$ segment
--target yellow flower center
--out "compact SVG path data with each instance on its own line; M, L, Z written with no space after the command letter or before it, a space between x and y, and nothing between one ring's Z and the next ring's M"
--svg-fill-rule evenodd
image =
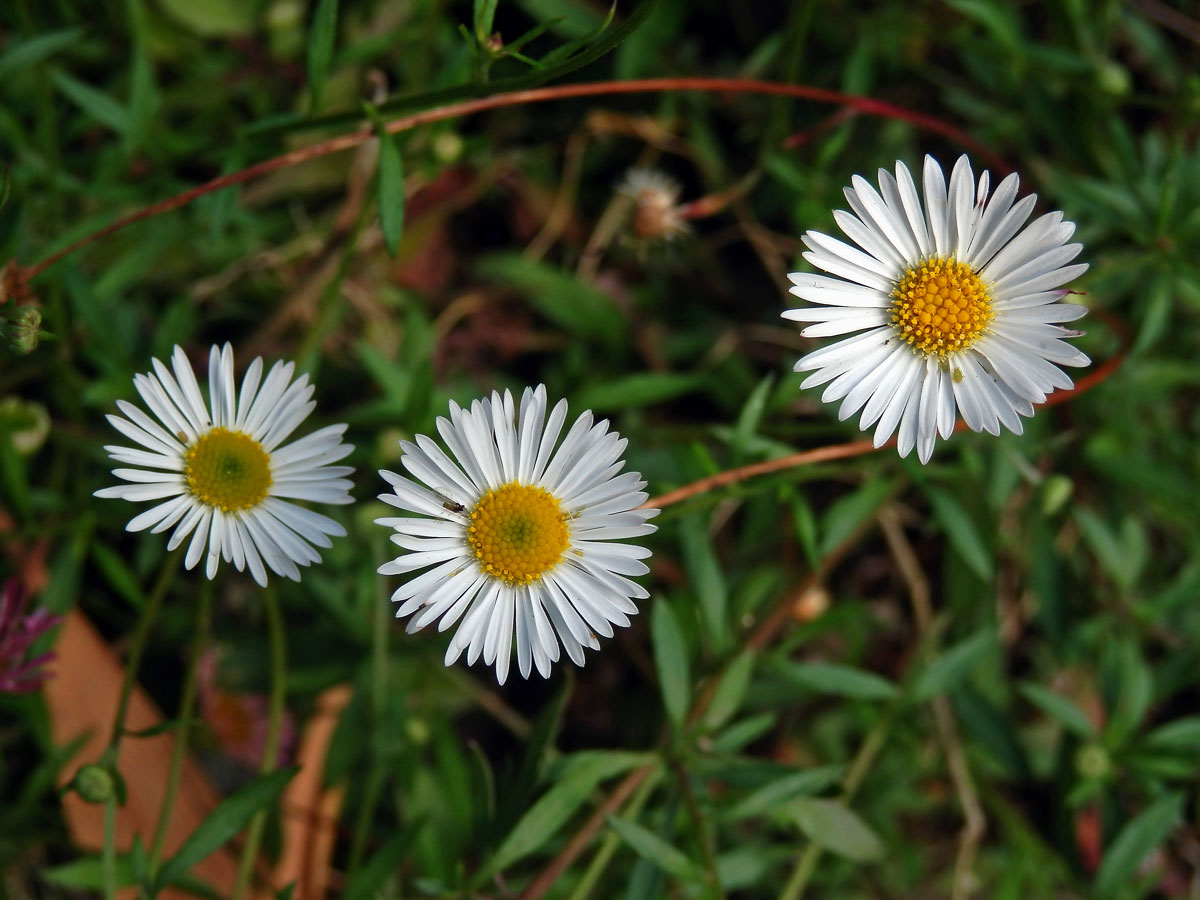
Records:
M891 320L901 338L922 355L943 357L971 346L984 330L993 316L990 295L980 278L967 264L950 259L932 258L908 269L892 293Z
M216 427L205 433L185 451L185 477L188 491L204 504L229 512L247 509L258 505L266 496L272 481L269 455L258 442L242 432Z
M543 489L514 481L486 493L471 510L468 540L475 556L486 572L510 585L528 585L559 562L569 545L567 517L557 498Z

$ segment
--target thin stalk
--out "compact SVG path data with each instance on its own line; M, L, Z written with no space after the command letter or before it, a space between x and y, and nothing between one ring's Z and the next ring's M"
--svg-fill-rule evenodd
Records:
M877 756L887 739L891 727L892 715L890 711L881 718L867 735L855 756L843 781L842 802L848 804L852 799L873 765ZM810 842L800 857L779 896L779 900L801 900L809 882L823 853L823 849L817 844Z
M609 830L605 836L601 845L568 900L585 900L591 893L600 877L607 869L612 857L623 842L615 832ZM636 818L657 784L658 777L651 777L644 780L631 799L623 814L626 818Z
M370 767L354 830L346 876L351 877L361 865L374 816L386 779L384 741L388 675L388 642L390 623L390 605L382 579L375 579L376 588L373 605L373 621L371 653L371 683L370 687L371 717ZM377 559L382 556L383 547L377 547Z
M167 554L150 594L142 607L130 647L121 690L109 742L100 759L100 764L110 766L115 763L130 700L136 680L136 675L152 626L176 571L178 550Z
M110 797L105 806L103 841L101 864L104 900L116 900L117 883L116 872L115 845L116 797Z
M276 768L282 719L284 710L286 679L286 648L284 626L276 589L270 585L263 591L264 605L267 616L270 648L271 674L268 727L260 773L267 774ZM232 899L242 900L250 881L267 818L267 810L258 811L250 823L240 859Z
M700 848L706 875L707 885L713 897L723 899L724 895L717 869L714 841L706 820L696 800L687 772L682 764L675 764L674 769L687 810L696 831L696 838Z
M197 691L199 659L207 647L209 634L211 601L213 589L212 582L206 580L202 583L197 608L190 658L183 688L179 714L180 725L174 743L166 787L149 855L148 867L150 882L154 880L162 853L174 801L178 790L187 753Z

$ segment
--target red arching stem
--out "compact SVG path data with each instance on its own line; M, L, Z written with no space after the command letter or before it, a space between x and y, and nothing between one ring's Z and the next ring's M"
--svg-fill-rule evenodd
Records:
M878 99L807 86L736 78L680 77L560 85L513 92L444 106L396 119L387 124L388 133L398 133L421 125L492 109L566 98L675 91L694 91L778 95L843 106L862 113L901 120L959 143L1004 173L1011 169L1006 163L965 132L937 117ZM76 251L133 223L185 206L197 198L221 189L244 183L285 167L358 146L375 136L372 129L366 128L275 157L228 175L222 176L121 218L23 270L25 277L31 279L56 262Z

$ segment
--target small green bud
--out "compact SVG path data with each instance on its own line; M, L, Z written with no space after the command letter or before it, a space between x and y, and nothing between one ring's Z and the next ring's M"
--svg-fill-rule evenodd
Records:
M15 308L9 315L8 319L0 327L4 338L12 350L19 355L27 355L37 347L41 331L42 316L40 311L36 306L24 305Z
M1075 759L1076 770L1082 778L1090 780L1103 780L1112 773L1112 763L1109 755L1105 748L1097 744L1085 744L1077 751Z
M117 797L116 782L110 770L98 764L88 764L79 769L72 781L70 786L87 802L95 804L104 804Z

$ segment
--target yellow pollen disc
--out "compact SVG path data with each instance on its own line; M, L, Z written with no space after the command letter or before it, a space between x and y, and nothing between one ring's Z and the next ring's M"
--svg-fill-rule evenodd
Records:
M567 517L556 497L541 488L513 481L486 493L469 513L468 540L475 557L486 572L510 585L523 585L531 583L559 562L569 545Z
M967 264L950 259L932 258L906 270L892 293L891 321L900 337L922 355L943 357L971 346L982 333L993 316L989 292L978 275Z
M205 433L185 451L184 473L188 491L204 504L229 512L247 509L258 505L266 496L272 481L269 455L258 442L242 432L216 427Z

